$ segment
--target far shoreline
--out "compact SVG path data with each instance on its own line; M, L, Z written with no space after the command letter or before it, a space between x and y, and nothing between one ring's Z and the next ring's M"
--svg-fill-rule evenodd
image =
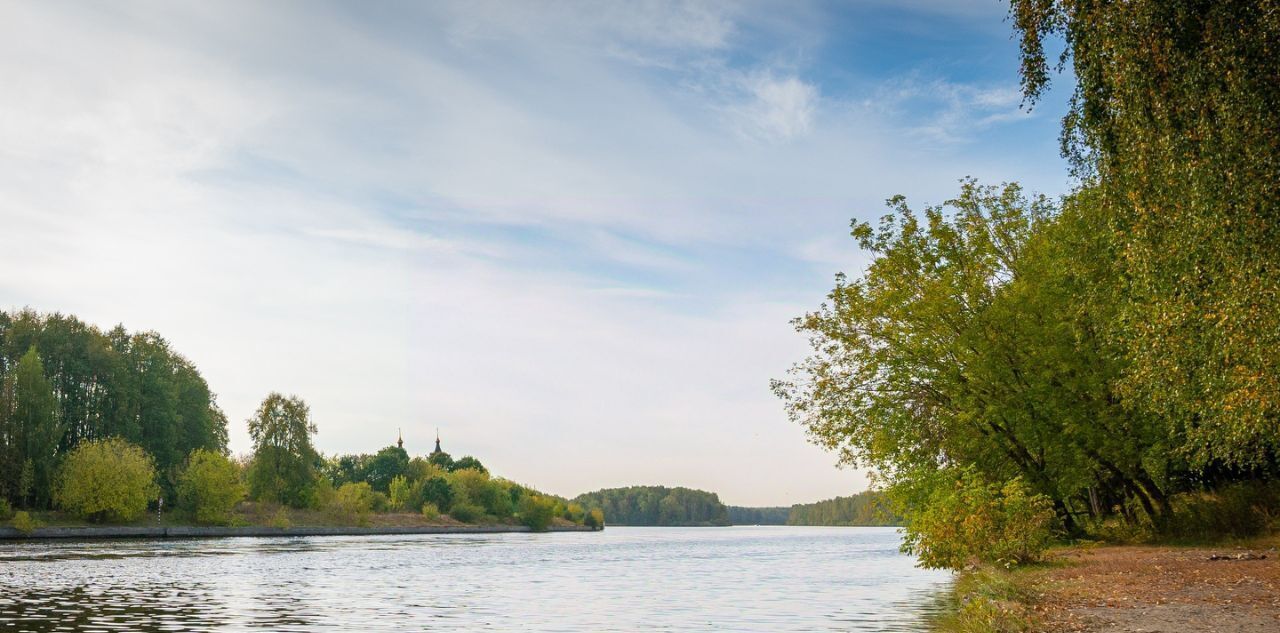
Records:
M359 536L394 535L533 533L591 532L604 530L583 526L549 526L545 530L537 532L524 525L478 525L474 526L392 526L370 527L307 526L291 527L243 526L125 526L39 527L27 533L10 527L0 527L0 541L43 540L82 540L133 539L263 537Z

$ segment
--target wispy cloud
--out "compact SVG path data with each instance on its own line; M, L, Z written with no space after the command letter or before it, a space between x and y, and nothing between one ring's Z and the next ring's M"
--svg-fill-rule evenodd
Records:
M402 425L409 445L424 448L437 424L455 449L479 455L503 473L566 495L599 485L650 482L703 486L739 503L787 503L846 493L863 483L859 474L832 471L830 457L808 444L767 392L766 383L805 350L785 322L820 300L835 269L859 263L843 242L850 214L879 214L882 198L898 191L940 200L964 174L1044 180L1058 169L1021 145L984 149L983 132L1023 125L1003 78L896 79L858 59L830 60L822 48L861 34L826 31L825 4L777 8L751 2L307 4L122 4L29 3L6 6L0 37L0 306L69 311L98 324L160 330L201 367L231 418L233 449L248 448L242 421L268 389L296 392L312 402L324 451L376 451ZM828 87L832 77L851 74L880 89L860 108ZM942 139L946 148L921 152L922 139ZM757 467L765 459L788 477ZM927 20L921 30L950 28Z

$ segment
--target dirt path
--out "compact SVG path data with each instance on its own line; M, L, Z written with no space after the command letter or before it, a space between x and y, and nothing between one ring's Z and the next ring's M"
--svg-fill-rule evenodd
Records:
M1171 633L1245 633L1280 632L1280 554L1274 541L1254 544L1252 548L1101 547L1069 550L1060 556L1068 564L1044 572L1036 585L1040 595L1037 604L1043 631L1056 633L1061 631ZM1214 554L1266 556L1249 560L1208 560Z

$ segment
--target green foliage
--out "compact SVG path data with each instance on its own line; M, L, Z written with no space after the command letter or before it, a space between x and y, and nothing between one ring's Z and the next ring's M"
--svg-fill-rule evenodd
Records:
M404 477L408 471L409 459L407 452L398 446L388 446L370 458L358 479L368 482L373 489L382 492L388 492L391 481L397 477Z
M449 515L456 520L463 523L473 523L484 516L484 509L477 505L470 503L456 503L450 510Z
M440 514L440 510L434 503L426 502L421 506L421 513L424 518L429 521L436 520Z
M62 509L76 516L96 522L107 521L131 521L144 514L149 501L156 498L159 490L155 482L155 468L153 459L140 448L119 438L81 442L67 457L60 474L56 500Z
M733 525L785 525L792 508L788 506L780 507L751 507L727 506L728 520Z
M900 525L901 519L893 513L883 494L875 491L866 491L847 497L837 497L832 499L809 504L798 504L791 507L785 521L787 525L846 526L875 526Z
M1280 12L1273 1L1206 2L1195 0L1136 0L1128 2L1081 2L1061 0L1012 0L1012 15L1022 38L1024 88L1029 99L1039 98L1051 75L1043 42L1064 38L1075 90L1063 130L1063 150L1096 193L1102 212L1095 230L1112 243L1120 282L1115 295L1117 316L1105 333L1119 345L1130 364L1120 384L1123 397L1173 426L1170 449L1213 479L1276 475L1280 438L1275 425L1280 416L1280 201L1280 83L1277 79L1277 52L1280 48Z
M958 576L948 597L952 604L932 626L940 633L1023 633L1034 629L1031 611L1028 607L1035 597L1026 590L1025 583L1008 571L989 568L979 568L962 573Z
M413 495L413 486L402 474L393 478L389 486L389 504L392 509L398 511L413 507L411 503Z
M246 497L247 490L241 479L239 466L222 453L197 448L191 455L185 468L179 476L177 490L179 507L190 513L198 523L211 524L226 524L230 522L232 512L236 505Z
M569 503L563 507L562 511L558 513L564 519L573 523L581 524L586 513L585 509L578 503Z
M304 507L313 504L319 457L312 444L311 437L318 431L310 419L309 407L297 396L286 397L278 393L271 393L264 400L254 415L248 422L250 436L254 444L254 452L248 475L250 492L254 499L299 507Z
M13 509L9 502L6 499L0 498L0 520L8 520L13 513Z
M370 515L373 511L377 502L377 494L367 482L345 483L337 489L332 499L326 508L331 517L346 524L363 526L368 524Z
M423 483L422 492L422 498L425 503L431 503L441 510L446 511L453 506L455 498L455 493L452 485L447 478L440 476L436 476L428 479Z
M1192 492L1176 496L1173 501L1175 512L1166 533L1176 538L1192 541L1210 541L1225 538L1248 538L1266 534L1280 526L1280 482L1241 482L1221 487L1211 491Z
M22 534L29 535L39 526L38 522L34 520L28 512L24 511L19 511L15 513L11 522L11 526Z
M471 456L465 456L448 465L447 468L452 471L467 469L477 470L488 474L489 471L485 468L479 460Z
M439 451L429 455L428 462L433 465L445 470L451 470L454 462L450 455L447 452Z
M670 488L659 486L635 486L626 488L605 489L577 496L573 501L587 508L598 508L617 525L662 526L729 525L727 509L715 493L678 487Z
M1039 560L1051 542L1054 516L1049 500L1042 495L1034 495L1018 477L1001 484L988 483L971 468L958 473L940 471L923 491L907 491L906 495L919 494L928 495L923 502L908 498L905 515L906 522L903 550L918 556L922 565L929 567L960 569L971 563L985 563L1008 567ZM951 486L940 483L947 478L954 480Z
M167 497L172 475L194 448L221 451L226 448L226 420L200 373L156 333L129 333L120 326L105 332L69 316L24 310L16 313L0 312L0 495L25 506L44 508L51 502L57 462L83 441L117 436L141 447L155 459Z
M554 517L557 503L555 499L535 494L523 496L519 508L520 522L534 531L546 531Z
M508 488L511 484L503 480L493 479L484 471L472 469L463 469L449 472L448 479L456 497L454 503L467 503L479 506L485 514L500 518L512 516L514 507Z
M584 516L583 524L588 527L595 529L602 529L605 524L605 516L602 510L598 508L591 508Z

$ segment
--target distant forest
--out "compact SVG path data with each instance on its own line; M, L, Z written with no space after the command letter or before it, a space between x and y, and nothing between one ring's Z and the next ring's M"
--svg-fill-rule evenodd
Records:
M840 497L808 504L797 504L790 507L728 507L728 514L733 525L783 525L806 526L885 526L898 525L900 519L889 511L881 492L867 491L846 497Z
M623 488L604 489L580 495L572 501L589 510L598 509L603 511L610 524L636 526L728 526L730 522L727 508L715 493L679 487L671 488L660 486L634 486Z

